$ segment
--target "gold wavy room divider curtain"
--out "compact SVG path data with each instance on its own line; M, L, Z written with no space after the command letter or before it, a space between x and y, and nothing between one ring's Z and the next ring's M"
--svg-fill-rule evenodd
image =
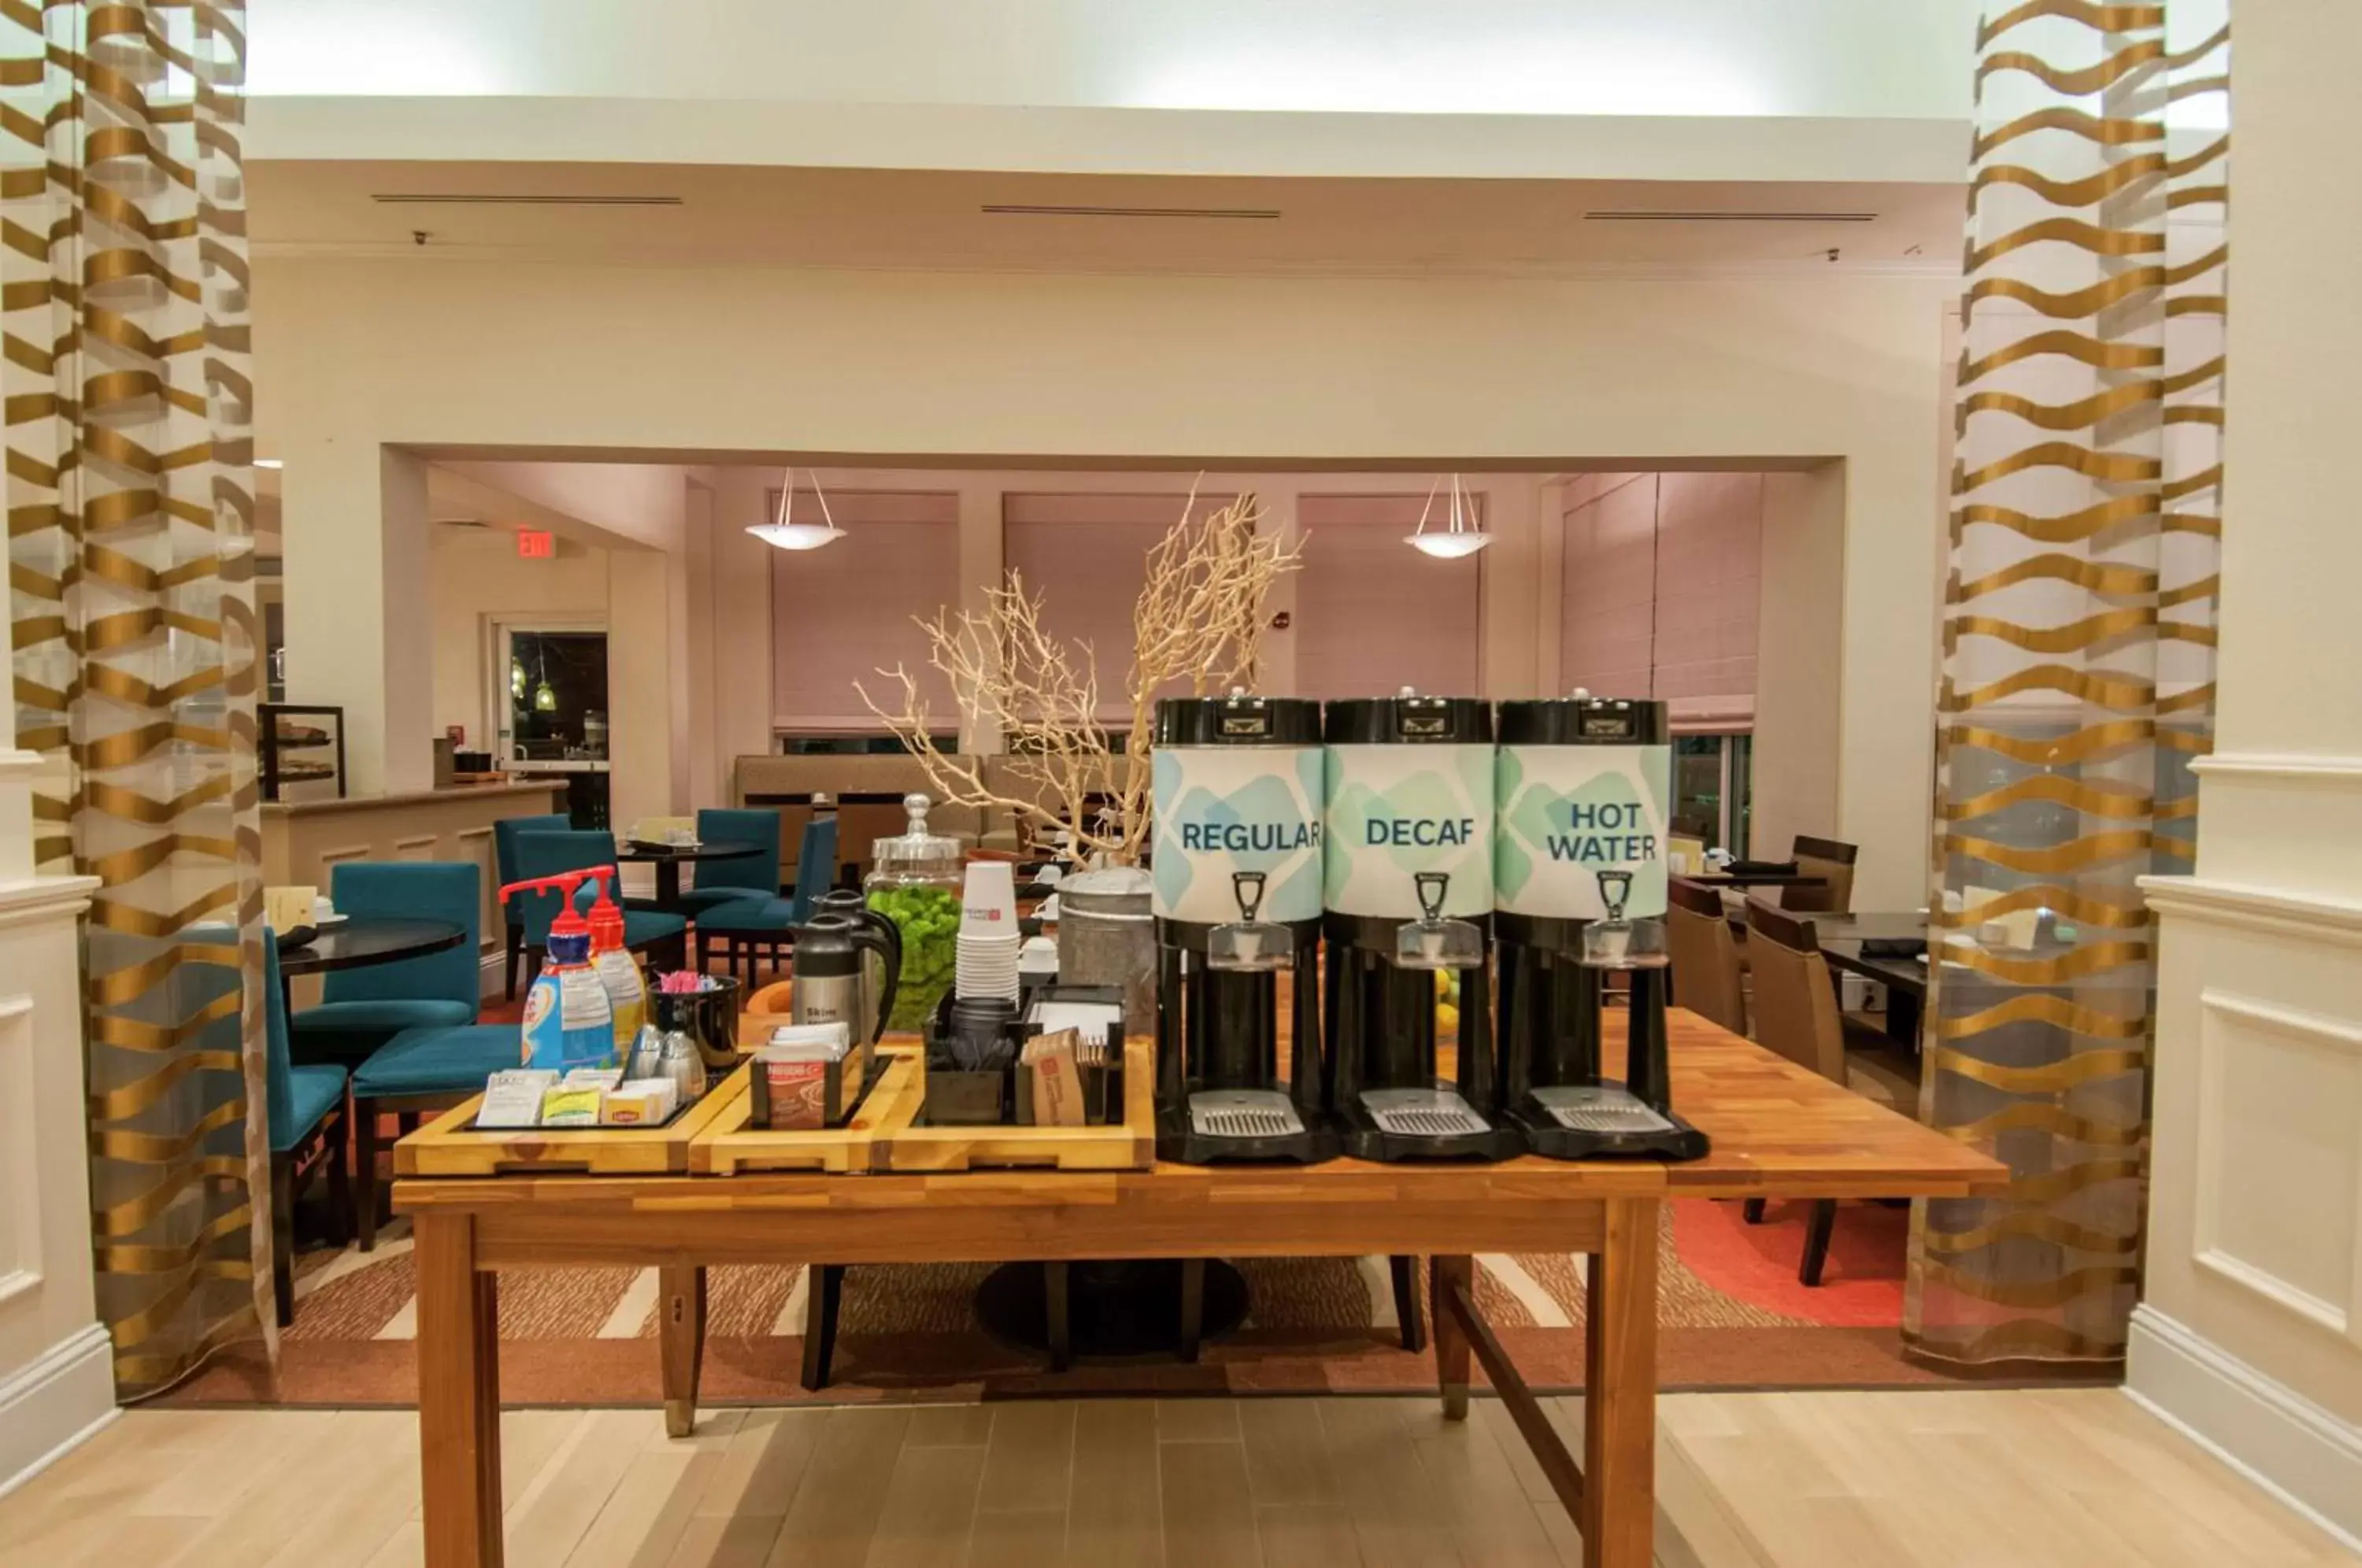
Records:
M35 801L41 867L100 877L87 926L85 971L93 1227L100 1311L114 1337L118 1392L132 1398L171 1385L233 1338L270 1335L268 1151L262 1117L261 998L238 977L259 975L259 842L254 757L256 676L246 244L239 138L245 53L242 5L171 0L0 0L0 317L5 317L6 464L14 690L18 743L50 757Z
M2191 869L2196 797L2189 763L2210 747L2220 508L2228 44L2223 0L2112 5L2033 0L1992 7L1981 29L1939 722L1934 887L1940 902L1926 1027L1923 1119L2006 1160L2014 1179L1998 1198L1923 1203L1915 1221L1904 1342L1920 1360L1987 1371L2120 1364L2140 1282L2155 932L2134 879Z

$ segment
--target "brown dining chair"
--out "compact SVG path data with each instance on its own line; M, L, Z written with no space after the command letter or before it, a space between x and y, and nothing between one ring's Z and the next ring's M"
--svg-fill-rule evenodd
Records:
M1739 953L1718 890L1678 877L1669 882L1666 926L1675 1003L1737 1034L1746 1034L1746 1011Z
M1849 1053L1837 994L1812 922L1755 900L1749 900L1755 1038L1765 1048L1905 1116L1916 1118L1915 1090L1897 1073L1872 1061L1868 1053ZM1827 1198L1814 1201L1799 1276L1807 1287L1820 1285L1838 1204ZM1761 1200L1749 1200L1745 1212L1749 1222L1760 1222Z
M1851 894L1859 849L1857 845L1800 834L1793 841L1792 854L1800 875L1818 878L1820 886L1791 885L1781 889L1780 908L1790 912L1847 913L1851 911Z

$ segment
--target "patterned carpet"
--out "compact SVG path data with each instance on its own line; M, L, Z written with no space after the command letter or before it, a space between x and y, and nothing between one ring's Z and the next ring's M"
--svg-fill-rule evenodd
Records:
M1244 1260L1240 1265L1253 1294L1248 1323L1194 1366L1162 1358L1085 1364L1061 1375L982 1331L972 1305L987 1264L854 1267L845 1277L834 1384L817 1397L799 1386L806 1271L793 1267L720 1267L712 1272L704 1397L711 1404L951 1399L1063 1393L1417 1392L1433 1386L1432 1359L1401 1351L1385 1258ZM1902 1360L1899 1343L1905 1212L1873 1205L1842 1210L1826 1285L1807 1291L1794 1278L1805 1207L1774 1205L1762 1226L1743 1225L1736 1204L1686 1202L1669 1206L1661 1265L1661 1352L1668 1387L1915 1386L1945 1381ZM318 1249L299 1259L298 1310L273 1377L256 1346L237 1347L171 1397L173 1402L403 1406L414 1399L415 1308L407 1224L396 1221L371 1254ZM587 1268L509 1274L502 1279L502 1397L518 1404L636 1404L658 1399L655 1271ZM1583 1259L1564 1253L1481 1256L1475 1283L1481 1306L1533 1384L1557 1391L1582 1386Z

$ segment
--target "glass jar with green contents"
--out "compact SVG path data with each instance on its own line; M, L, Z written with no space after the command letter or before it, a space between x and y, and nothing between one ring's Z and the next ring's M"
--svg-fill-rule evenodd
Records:
M903 800L909 821L905 834L875 840L873 868L863 885L868 906L894 922L901 936L901 966L888 1028L896 1032L921 1032L954 980L958 931L962 916L963 852L956 839L929 833L926 817L932 802L924 793L912 793Z

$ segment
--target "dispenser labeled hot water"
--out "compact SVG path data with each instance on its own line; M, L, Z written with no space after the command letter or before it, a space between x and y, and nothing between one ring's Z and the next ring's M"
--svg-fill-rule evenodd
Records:
M1536 1154L1562 1158L1633 1155L1687 1161L1708 1152L1705 1136L1672 1112L1665 1017L1670 976L1663 937L1669 869L1667 842L1672 796L1670 723L1664 702L1594 697L1579 690L1569 699L1505 701L1499 707L1493 913L1498 951L1498 1026L1505 1066L1505 1111ZM1623 977L1628 998L1626 1075L1620 1083L1603 1076L1604 1012L1610 999L1612 976Z

